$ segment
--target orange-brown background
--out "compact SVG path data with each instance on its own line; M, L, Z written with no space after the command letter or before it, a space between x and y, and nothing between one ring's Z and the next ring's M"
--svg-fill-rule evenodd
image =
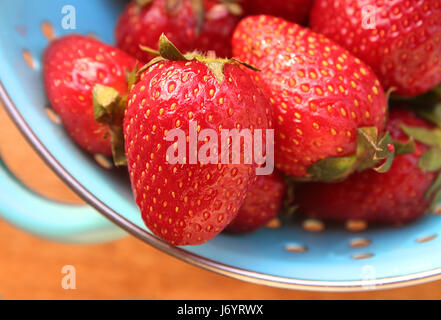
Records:
M441 281L400 289L358 293L322 293L285 290L255 285L224 277L189 265L154 249L132 237L110 243L97 245L72 245L60 244L40 239L16 229L0 220L0 298L7 299L353 299L441 299ZM45 195L72 202L80 201L43 163L27 144L0 105L0 147L9 166L29 185ZM73 265L76 269L76 290L64 290L61 286L61 280L64 275L60 271L64 265Z

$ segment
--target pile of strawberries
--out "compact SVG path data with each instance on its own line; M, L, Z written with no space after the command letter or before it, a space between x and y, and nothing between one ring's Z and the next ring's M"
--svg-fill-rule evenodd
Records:
M129 3L118 19L115 29L116 47L79 35L66 35L51 42L44 54L44 85L54 111L58 113L67 131L79 146L91 153L113 156L116 165L127 165L134 196L146 225L153 233L174 245L192 245L204 243L222 232L249 232L264 226L272 219L292 208L309 217L342 221L356 219L371 223L402 224L416 219L432 208L441 198L441 0L273 0L137 0ZM191 145L192 127L200 135L194 146L212 160L221 159L218 150L203 149L206 142L214 138L206 132L227 129L274 132L274 171L271 175L255 175L261 163L242 161L224 164L214 161L203 163L190 151L183 163L170 161L169 147L181 138ZM175 142L168 138L173 129L181 129ZM239 157L244 161L246 148L241 144Z

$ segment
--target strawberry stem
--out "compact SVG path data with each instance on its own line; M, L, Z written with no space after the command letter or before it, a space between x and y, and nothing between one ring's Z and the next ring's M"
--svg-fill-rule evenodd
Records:
M307 169L309 176L305 179L308 181L315 180L327 182L338 181L343 180L351 174L357 171L362 171L371 168L381 173L387 172L391 168L395 153L395 148L388 147L394 142L388 133L378 138L378 130L374 127L364 127L358 129L357 140L357 149L355 154L349 156L339 157L330 157L316 162ZM300 181L306 180L300 177Z
M240 64L254 71L260 71L259 69L251 65L241 61L235 58L225 59L204 55L198 52L191 52L183 55L163 33L158 40L158 51L142 46L139 47L145 51L156 56L156 57L149 62L140 69L139 72L143 72L151 66L162 61L168 60L175 61L191 61L196 60L206 64L217 80L221 84L224 80L223 70L226 63L233 64Z

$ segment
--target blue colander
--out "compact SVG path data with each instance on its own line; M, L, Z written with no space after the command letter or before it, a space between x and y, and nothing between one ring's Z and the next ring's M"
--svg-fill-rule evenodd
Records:
M43 51L53 33L57 36L72 32L95 35L104 42L112 43L114 22L126 3L120 0L67 1L45 0L0 1L0 95L7 111L29 142L52 169L91 206L73 206L44 199L30 191L14 178L0 160L0 215L7 221L31 233L58 241L84 243L108 241L131 234L144 242L180 259L212 271L251 282L287 288L313 290L344 291L394 287L441 278L441 217L431 213L407 227L369 228L359 231L339 225L333 226L310 220L279 225L273 222L273 228L265 228L252 234L239 236L221 235L204 245L192 247L174 247L154 236L144 225L132 196L127 176L122 169L109 170L110 164L103 159L85 154L68 137L47 102L41 80L41 60Z

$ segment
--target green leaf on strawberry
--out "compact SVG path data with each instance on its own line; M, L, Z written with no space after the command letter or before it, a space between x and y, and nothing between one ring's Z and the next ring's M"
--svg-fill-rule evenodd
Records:
M124 150L124 139L122 127L122 121L124 114L126 99L120 96L120 94L114 88L96 84L93 88L92 92L95 121L109 126L112 154L115 165L120 166L126 165L126 160Z
M129 91L131 90L133 86L139 79L138 72L139 68L137 63L134 68L129 72L126 73L126 77Z
M400 141L394 143L396 155L401 147L407 153L395 157L393 164L388 172L379 174L373 170L365 170L361 172L356 172L342 182L332 183L324 183L318 182L306 183L297 189L296 198L300 212L312 218L328 219L340 221L346 221L353 218L356 211L356 218L371 223L391 224L395 225L410 222L424 215L427 211L431 202L438 203L441 199L441 176L438 176L439 172L430 172L422 170L419 166L418 162L423 152L429 148L414 139L407 139L401 130L402 124L410 125L420 128L430 128L430 123L418 117L412 112L403 108L397 108L390 111L387 128L393 139ZM407 152L413 149L413 152Z
M113 160L115 165L118 166L126 166L127 164L127 160L125 154L124 140L123 127L120 125L111 125L110 128L110 139L111 143Z
M411 127L409 126L403 125L402 128L405 133L410 137L412 137L416 140L426 145L431 146L437 146L441 144L441 129L432 129L432 130L424 128Z
M419 167L424 170L427 171L437 171L441 169L441 148L437 147L433 147L426 151L421 157L419 161Z
M433 184L431 186L426 192L425 197L426 199L430 199L430 197L433 197L431 203L429 207L430 209L434 209L437 204L441 201L441 172L437 177Z
M163 34L162 34L159 39L158 45L159 55L168 60L176 61L183 60L188 60L176 47L174 44L169 41L167 37Z
M430 147L420 158L418 164L420 168L425 171L437 171L441 169L441 129L439 128L431 129L411 127L411 126L402 125L402 129L408 136L425 145Z
M389 147L394 144L388 132L378 139L378 130L374 127L363 127L358 129L357 150L354 155L341 157L330 157L319 161L310 166L307 171L314 179L327 182L342 180L349 176L352 172L361 171L372 168L379 172L386 172L390 167L393 161L394 155L394 149Z
M416 150L415 140L412 138L405 142L398 141L394 141L393 143L395 150L395 155L401 155L414 153Z
M402 125L403 131L409 136L415 140L429 147L431 147L421 155L418 161L418 167L422 170L428 172L436 172L441 170L441 104L434 104L431 108L419 110L419 115L437 125L437 128L433 129L420 128ZM436 179L426 193L426 199L430 199L432 197L430 208L433 209L441 199L441 173L439 173Z
M352 156L347 157L331 157L317 162L310 166L307 170L308 174L321 181L327 182L332 181L341 180L348 176L353 170L354 164L356 161L356 157Z
M110 122L113 117L113 112L117 109L121 98L117 90L111 87L104 86L97 83L93 88L92 93L93 98L94 114L95 120L101 123L105 123Z

